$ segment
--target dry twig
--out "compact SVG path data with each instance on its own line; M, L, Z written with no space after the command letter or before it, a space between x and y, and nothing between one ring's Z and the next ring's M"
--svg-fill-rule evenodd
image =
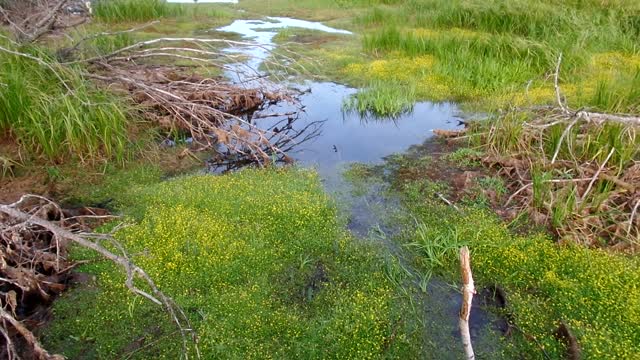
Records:
M469 324L470 312L471 312L473 296L476 292L472 275L470 263L470 257L468 248L465 246L460 249L460 265L463 283L462 291L463 299L459 317L459 326L466 358L467 360L471 360L475 359L474 351L472 345Z
M70 267L57 261L60 249L69 241L92 250L118 265L125 270L126 276L125 285L134 293L162 306L177 327L182 337L184 357L188 357L189 342L193 344L199 358L197 338L188 318L179 306L175 304L171 298L164 294L146 272L130 260L123 247L109 234L96 234L72 232L62 226L65 222L57 205L48 200L41 197L32 195L25 195L16 203L5 205L0 205L0 217L3 221L0 235L9 248L24 246L21 235L27 230L34 234L42 234L49 238L55 239L55 253L39 253L35 254L27 247L21 256L26 257L19 262L31 262L39 258L47 258L57 272L67 271ZM0 270L13 276L15 285L23 291L38 291L43 297L50 298L44 285L54 286L55 284L46 281L45 277L36 274L29 277L23 277L28 273L20 268L16 270L8 266L4 258L8 254L4 251L0 261ZM4 310L0 314L4 320L8 321L29 345L31 350L36 354L45 354L29 330L23 326L8 312ZM122 256L115 254L94 240L107 240L122 252ZM26 211L20 208L27 200L37 199L40 203L31 211ZM135 284L134 279L140 279L151 291L144 291ZM47 220L52 212L61 217L57 222ZM5 296L5 305L11 303ZM45 359L58 359L54 357L41 357ZM65 287L56 287L59 292ZM15 259L10 263L16 263Z

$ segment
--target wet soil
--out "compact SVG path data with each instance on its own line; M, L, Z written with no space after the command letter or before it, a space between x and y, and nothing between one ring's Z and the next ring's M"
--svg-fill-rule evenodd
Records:
M424 290L420 290L420 272L411 266L411 255L393 238L403 230L389 220L397 213L405 211L398 197L391 194L386 190L401 183L424 179L445 182L453 187L454 200L462 196L477 174L454 167L442 159L443 155L455 150L455 145L433 139L432 129L456 130L463 126L462 115L455 104L422 102L415 105L411 111L394 118L374 118L355 113L343 112L343 100L356 93L357 89L334 83L308 81L301 84L289 84L300 89L302 94L299 100L304 110L291 126L303 127L316 122L323 123L319 135L295 148L289 155L301 165L316 168L328 192L337 198L348 221L348 229L357 237L380 245L385 252L399 260L412 279L406 286L417 307L417 313L422 322L426 347L441 358L460 358L460 341L457 321L462 299L457 288L436 277L432 277ZM252 60L236 65L257 69L276 45L273 41L278 29L292 26L345 35L349 33L319 24L284 18L269 18L265 20L240 20L216 31L233 31L248 40L257 40L267 48L234 47L227 50L232 53L246 55ZM496 336L506 327L504 320L483 307L491 303L483 295L475 298L471 319L472 338L488 353L499 347ZM365 188L354 191L354 184L345 179L343 172L355 164L364 164L365 168L382 170L381 181L368 183ZM317 282L322 282L322 268L311 274L304 288L313 292ZM261 118L257 114L256 126L266 129L272 128L281 119ZM274 113L285 113L293 109L281 104L267 110ZM415 166L422 158L431 158L428 166ZM398 154L406 162L389 165ZM293 40L306 41L310 38L292 36ZM394 172L393 181L386 177L390 171ZM235 77L240 84L243 78ZM238 74L229 74L232 79Z

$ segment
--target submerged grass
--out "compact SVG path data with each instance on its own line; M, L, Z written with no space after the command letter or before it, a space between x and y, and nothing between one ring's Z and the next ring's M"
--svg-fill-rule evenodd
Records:
M344 111L354 111L365 117L397 117L413 109L413 99L415 95L415 90L410 87L402 86L395 86L387 84L382 84L378 82L371 85L346 99L343 104Z
M324 193L315 172L304 170L246 170L232 175L183 177L155 185L145 185L127 189L124 193L135 194L136 205L123 210L139 220L118 234L118 238L134 258L187 313L198 333L203 358L356 358L416 357L419 346L407 320L399 320L406 309L386 275L384 262L374 249L349 237L336 217L336 210ZM109 264L98 262L80 269L97 276L97 284L86 289L73 290L62 297L54 306L54 319L43 338L49 349L73 358L86 353L99 358L119 356L138 358L178 358L180 351L180 340L159 308L129 294L124 285L124 275ZM142 338L148 340L148 346L132 349L131 344ZM81 260L89 255L77 250L75 257Z

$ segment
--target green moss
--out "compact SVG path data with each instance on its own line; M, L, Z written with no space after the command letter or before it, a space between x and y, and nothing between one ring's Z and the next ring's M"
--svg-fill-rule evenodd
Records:
M124 212L144 215L141 221L119 232L117 237L160 287L186 310L198 332L200 348L205 358L376 358L403 356L414 357L419 346L404 322L394 328L397 317L406 309L384 272L384 262L373 248L355 242L341 230L342 224L336 219L336 210L322 190L315 172L304 170L246 170L233 175L185 177L127 191L135 194L137 204L144 204L144 208L130 207ZM97 275L97 287L91 291L76 289L66 294L54 306L54 319L43 338L49 349L74 357L87 350L102 358L126 354L128 345L141 337L151 340L159 336L162 341L136 352L135 358L177 358L180 348L180 340L158 308L128 293L123 284L124 275L109 265L101 263L80 269ZM75 258L87 258L87 253L78 252ZM388 340L394 330L396 334L392 343Z
M482 154L483 153L478 150L466 147L463 147L445 155L444 159L452 163L457 166L464 168L478 167L480 164L479 159Z
M640 264L637 259L576 246L560 246L543 235L516 236L498 219L485 210L466 208L461 213L424 197L424 193L406 192L407 204L420 224L414 235L406 238L421 259L418 263L426 271L437 271L450 276L457 273L457 248L467 244L472 250L472 265L477 288L497 284L505 289L516 326L522 331L515 332L515 340L510 351L518 358L523 354L528 354L527 358L539 358L541 345L554 358L562 357L565 345L552 335L561 320L566 322L577 337L585 358L603 359L610 358L633 359L639 356L640 313L636 311L640 294L636 285L640 279ZM531 341L530 337L535 337L539 345Z

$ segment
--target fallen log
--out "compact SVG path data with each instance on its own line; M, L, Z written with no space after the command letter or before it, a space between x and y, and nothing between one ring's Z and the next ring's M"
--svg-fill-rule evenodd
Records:
M463 136L467 131L467 129L453 130L433 129L435 130L432 130L433 134L441 138L447 139L451 138L455 138Z

